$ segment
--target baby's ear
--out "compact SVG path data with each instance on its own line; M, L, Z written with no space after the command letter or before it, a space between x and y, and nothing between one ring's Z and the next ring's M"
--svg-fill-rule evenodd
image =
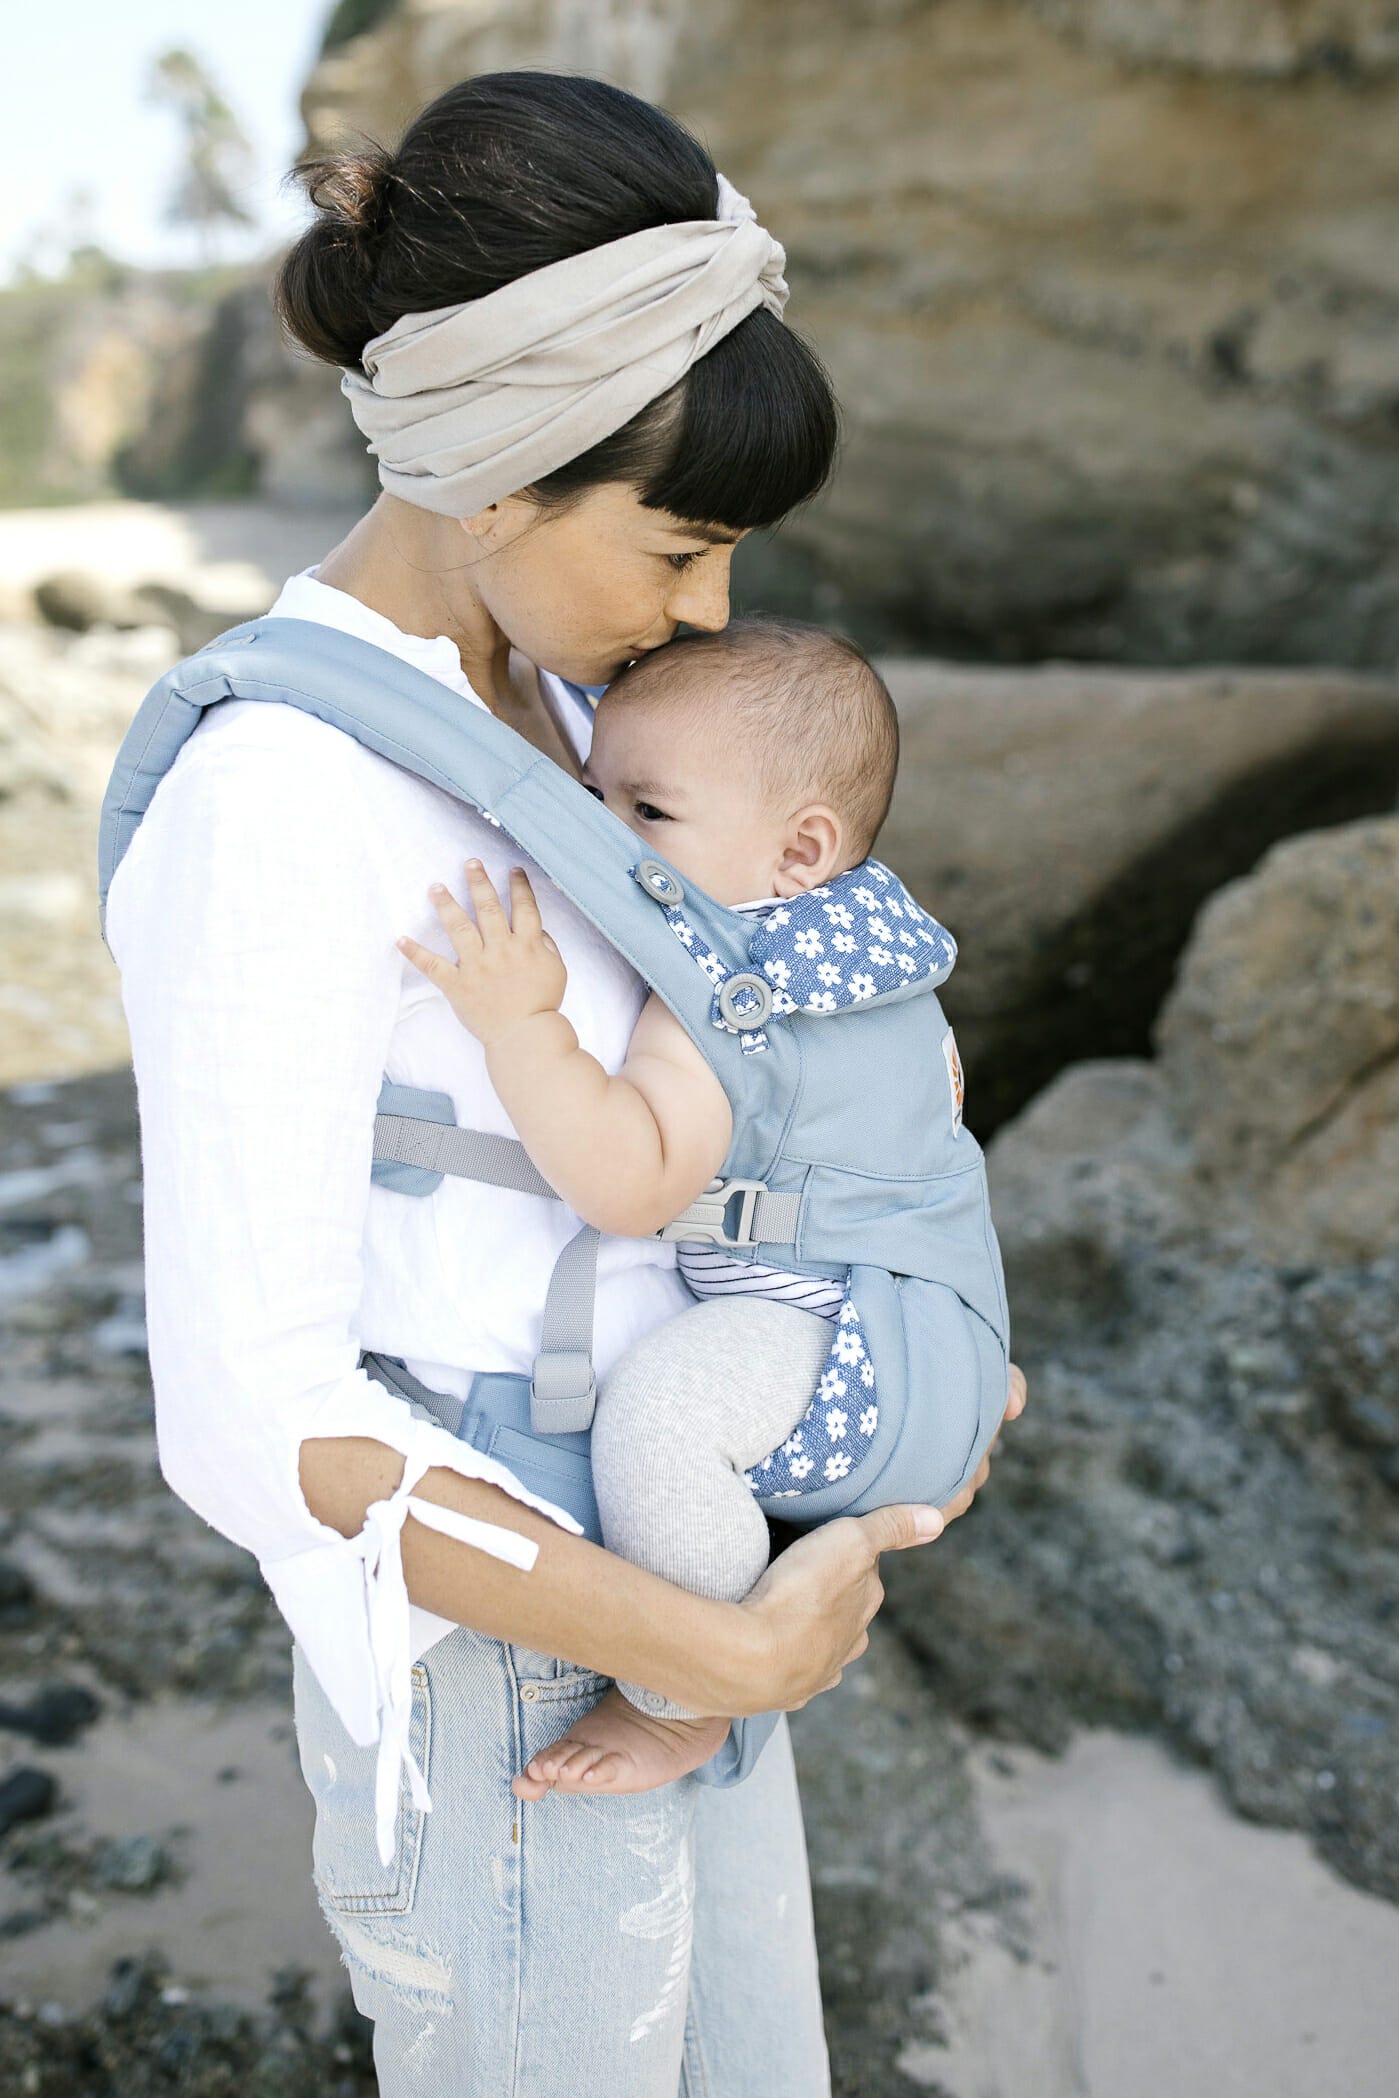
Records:
M810 804L796 811L788 823L775 884L776 894L794 896L825 885L844 865L845 827L837 813L827 804Z

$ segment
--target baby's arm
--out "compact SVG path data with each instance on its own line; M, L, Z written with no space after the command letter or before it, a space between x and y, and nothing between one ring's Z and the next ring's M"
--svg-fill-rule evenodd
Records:
M476 920L444 889L433 888L433 901L458 957L456 965L405 937L398 942L405 955L444 993L460 1020L483 1044L491 1082L536 1167L574 1211L602 1231L623 1236L648 1236L684 1209L714 1178L728 1150L733 1125L727 1097L705 1060L659 998L650 998L633 1033L624 1070L614 1078L581 1046L571 1024L558 1009L566 983L565 964L540 919L536 898L522 869L512 870L510 920L480 862L467 861L467 882Z

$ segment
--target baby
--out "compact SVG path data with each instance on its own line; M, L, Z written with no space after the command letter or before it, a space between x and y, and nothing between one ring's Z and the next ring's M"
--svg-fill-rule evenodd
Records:
M755 918L863 863L888 810L898 758L898 719L883 680L853 645L818 628L742 620L716 635L686 636L638 660L600 699L584 783L663 860L716 901ZM743 1473L784 1442L805 1413L826 1361L843 1296L841 1283L733 1260L717 1245L681 1244L677 1264L700 1302L638 1341L615 1366L600 1392L590 1447L605 1543L626 1558L710 1598L740 1600L767 1567L770 1533ZM459 959L455 966L405 937L399 944L483 1045L492 1084L533 1162L569 1207L601 1231L626 1236L652 1235L685 1209L718 1174L733 1138L730 1103L713 1069L657 994L638 1018L622 1072L612 1077L584 1050L560 1009L567 973L522 870L511 873L509 920L480 862L466 862L473 918L443 889L433 899ZM525 1773L536 1791L645 1791L700 1767L723 1743L728 1719L696 1718L643 1687L621 1684Z

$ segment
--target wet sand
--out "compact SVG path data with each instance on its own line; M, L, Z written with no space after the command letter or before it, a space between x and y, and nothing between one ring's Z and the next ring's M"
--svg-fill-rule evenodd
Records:
M324 2002L341 1978L338 1949L320 1914L310 1877L311 1803L297 1767L290 1715L279 1702L219 1708L163 1699L122 1713L106 1713L76 1748L46 1750L26 1744L23 1761L52 1773L60 1788L61 1811L44 1825L45 1834L82 1844L95 1834L110 1838L155 1837L172 1858L176 1877L148 1893L83 1891L70 1898L69 1913L4 1946L4 1994L80 2011L100 1997L113 1961L153 1952L164 1957L175 1983L249 2010L261 2009L276 1971L292 1966L310 1970Z
M910 2049L899 2064L912 2081L963 2098L1292 2098L1393 2098L1399 2079L1399 1910L1340 1881L1297 1834L1251 1826L1228 1813L1209 1777L1180 1765L1149 1740L1097 1731L1080 1736L1062 1760L976 1749L971 1758L977 1804L995 1861L1025 1883L1033 1954L1024 1961L962 1924L965 1960L944 2001L950 2047Z

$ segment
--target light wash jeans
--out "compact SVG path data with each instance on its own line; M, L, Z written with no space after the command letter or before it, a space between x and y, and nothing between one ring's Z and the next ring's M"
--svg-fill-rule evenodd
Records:
M374 1840L373 1751L352 1745L299 1650L295 1654L295 1712L302 1771L315 1802L314 1875L323 1908L344 1952L356 2004L375 2024L375 2061L382 2098L829 2098L804 1832L785 1720L744 1783L721 1791L689 1780L637 1797L513 1799L509 1779L598 1699L608 1679L462 1628L437 1645L415 1666L412 1744L432 1791L433 1811L420 1815L401 1791L397 1858L381 1867Z

